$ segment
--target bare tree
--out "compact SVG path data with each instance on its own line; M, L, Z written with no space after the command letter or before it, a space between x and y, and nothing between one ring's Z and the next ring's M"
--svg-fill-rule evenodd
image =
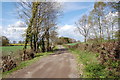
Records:
M88 38L89 31L91 27L91 25L89 19L87 15L83 15L81 19L80 19L75 23L77 27L77 29L81 35L83 35L85 39L84 41L86 42L87 40L87 36Z

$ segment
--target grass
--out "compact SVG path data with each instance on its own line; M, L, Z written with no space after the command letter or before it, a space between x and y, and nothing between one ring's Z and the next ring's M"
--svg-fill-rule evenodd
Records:
M71 52L77 56L77 60L79 64L83 64L83 73L81 77L84 78L106 78L107 74L107 71L106 71L104 66L100 64L99 63L97 59L98 54L96 52L96 54L91 52L76 50L78 49L70 49Z
M9 71L3 72L2 75L3 78L7 77L7 76L13 72L23 68L30 65L34 63L42 57L46 56L52 53L53 52L47 52L43 53L38 53L35 55L36 57L30 60L25 61L21 62L18 66Z
M7 52L12 51L16 51L24 48L22 47L24 46L3 46L5 47L0 47L2 50L3 51Z
M24 46L25 44L8 44L11 46ZM29 46L31 44L27 44Z
M79 42L75 43L70 43L65 45L71 45L71 46L81 43Z
M58 49L58 48L57 44L53 49L54 50Z
M0 50L2 50L2 54L3 56L8 55L17 55L17 52L17 51L22 50L24 46L3 46L5 47L0 47ZM15 52L16 54L14 54ZM28 47L29 49L29 46Z

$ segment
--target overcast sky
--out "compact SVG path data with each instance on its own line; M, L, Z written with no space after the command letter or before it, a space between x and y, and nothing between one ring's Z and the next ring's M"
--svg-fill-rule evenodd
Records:
M63 12L62 17L61 15L58 19L58 27L57 31L59 35L59 36L63 36L73 38L77 40L83 41L85 39L77 32L75 27L76 27L74 23L84 14L88 14L93 8L94 2L64 2L63 7ZM16 10L15 2L2 2L2 12L0 11L3 14L0 14L0 22L2 21L2 23L0 23L0 29L2 28L2 34L0 34L7 37L11 40L9 41L13 41L16 40L14 41L24 40L24 37L23 39L22 35L25 31L26 27L24 26L24 22L22 22L19 18L18 20L18 16ZM0 4L1 6L1 2Z

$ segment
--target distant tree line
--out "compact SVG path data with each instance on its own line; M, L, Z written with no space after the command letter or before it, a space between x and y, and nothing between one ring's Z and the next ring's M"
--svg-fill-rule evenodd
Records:
M0 46L16 46L14 45L18 46L21 45L24 46L22 45L26 42L25 41L21 41L21 40L17 42L17 41L14 40L12 43L6 36L0 36ZM19 44L19 45L18 45L18 44Z
M85 40L84 39L85 43L88 39L89 41L92 40L97 41L98 43L98 41L102 42L104 40L110 40L108 41L112 40L117 39L120 37L118 34L120 33L119 29L118 20L119 22L118 15L119 5L120 3L118 2L95 2L93 10L87 15L88 14L85 14L77 21L75 23L77 27L78 32L82 35L83 35Z
M8 46L9 44L9 39L5 36L1 36L0 39L0 46Z
M76 42L76 40L71 38L65 37L59 37L57 41L57 44L61 45L61 44L74 43Z

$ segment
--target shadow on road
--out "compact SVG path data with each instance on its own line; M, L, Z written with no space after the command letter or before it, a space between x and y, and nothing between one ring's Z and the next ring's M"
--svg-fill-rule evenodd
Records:
M51 54L49 55L56 55L65 53L69 50L66 48L62 48L60 49L55 49L53 52L55 53Z

